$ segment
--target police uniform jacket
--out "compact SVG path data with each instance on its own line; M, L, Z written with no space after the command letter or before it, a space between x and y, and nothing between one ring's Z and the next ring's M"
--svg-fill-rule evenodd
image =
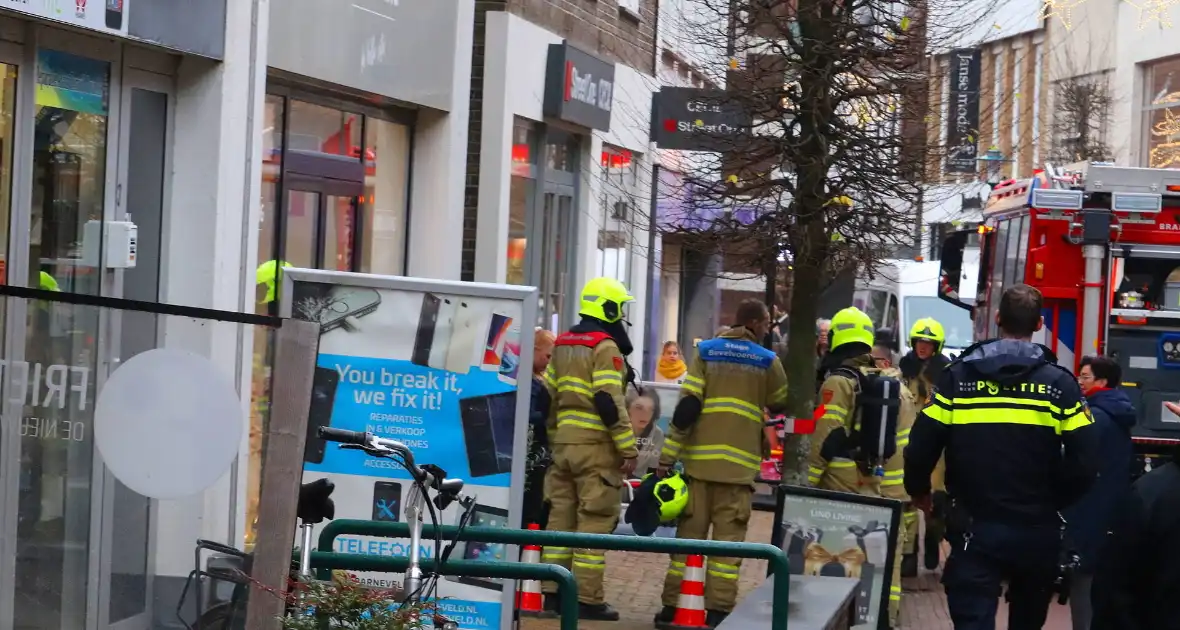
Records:
M979 343L967 349L944 371L914 426L906 455L905 486L911 496L929 495L931 472L945 450L947 490L975 520L1025 525L1057 523L1057 511L1076 501L1095 480L1096 435L1090 414L1072 373L1057 365L1055 355L1043 345L1008 339Z
M555 445L612 445L623 459L638 457L636 440L627 414L623 393L626 364L617 344L605 331L584 322L556 338L553 356L545 378L551 401L548 425L549 443Z
M681 399L659 458L661 465L670 466L679 459L684 462L685 474L692 479L728 484L752 484L760 469L764 444L764 407L776 409L785 405L787 386L785 372L775 353L759 345L750 331L744 327L735 327L697 346L681 391ZM700 409L686 418L684 408Z

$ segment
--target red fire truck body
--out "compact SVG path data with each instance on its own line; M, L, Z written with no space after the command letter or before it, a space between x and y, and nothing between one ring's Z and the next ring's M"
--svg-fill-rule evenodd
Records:
M1104 354L1116 358L1123 370L1123 385L1136 407L1139 416L1133 435L1143 454L1162 444L1180 443L1180 418L1167 410L1164 401L1180 401L1180 170L1122 167L1097 163L1081 163L1061 168L1048 165L1029 179L1004 182L994 189L986 205L978 231L980 238L980 277L961 278L962 251L969 235L965 232L953 233L944 244L940 297L973 311L975 341L996 337L995 315L1003 288L1020 282L1039 288L1044 298L1044 329L1033 339L1053 349L1061 365L1075 372L1083 355ZM976 304L972 307L956 299L961 282L977 282Z

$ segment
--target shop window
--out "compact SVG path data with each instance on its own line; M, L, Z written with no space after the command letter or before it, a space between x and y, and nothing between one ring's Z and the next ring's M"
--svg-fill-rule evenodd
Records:
M633 220L634 210L639 194L636 161L636 156L630 150L604 145L600 160L601 199L598 221L599 227L597 262L597 270L600 275L613 277L630 286L632 278L631 262L634 251L634 231Z
M406 234L406 214L408 185L410 140L408 126L368 117L365 128L365 185L362 203L363 212L360 272L396 275L404 273Z
M406 125L276 94L266 95L262 141L261 219L258 236L258 267L270 262L300 267L394 275L404 272L411 128ZM268 418L273 350L266 335L255 336L247 499L247 544L253 544L262 454L262 430ZM273 292L266 282L256 284L256 312L276 314L281 280L277 277Z
M518 118L514 122L511 152L511 175L509 197L509 215L506 274L505 281L510 284L523 285L527 283L525 263L527 259L529 239L529 209L533 207L536 191L537 151L537 133L534 123Z
M1180 168L1180 58L1160 62L1147 66L1145 83L1147 92L1144 99L1143 110L1143 119L1147 128L1144 132L1146 137L1147 165L1154 168Z

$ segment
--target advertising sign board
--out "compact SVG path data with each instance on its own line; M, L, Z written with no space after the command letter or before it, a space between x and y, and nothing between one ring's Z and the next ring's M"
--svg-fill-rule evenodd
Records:
M522 334L522 323L535 321L536 291L532 288L291 269L284 271L281 314L321 324L321 335L308 423L308 437L304 460L304 482L326 477L335 483L336 518L402 521L411 477L401 466L319 440L319 426L369 432L408 444L418 465L435 464L446 470L448 477L465 479L464 493L477 499L472 525L520 527L525 458L512 456L526 451L533 334ZM467 578L440 579L437 595L441 614L458 621L464 630L509 627L514 590L511 584ZM408 556L408 541L343 535L336 539L336 552ZM500 544L459 543L451 557L487 560L516 559L516 550ZM360 573L362 583L383 588L400 587L401 575ZM441 524L457 524L461 508L456 504L441 512ZM426 559L440 552L432 542L424 542L420 551Z
M615 65L565 43L549 45L543 107L545 116L607 132L610 128L615 75Z
M981 62L981 51L977 48L956 50L950 53L950 65L948 73L949 89L949 108L947 118L947 138L946 142L947 158L945 171L949 173L975 173L978 167L978 162Z
M787 552L791 574L809 576L832 576L861 579L861 584L855 595L855 614L852 630L875 630L888 627L888 607L890 594L901 595L901 584L893 584L902 508L901 502L890 499L797 486L781 485L777 489L778 497L771 543Z
M704 151L716 151L735 150L735 142L739 133L750 130L753 118L723 90L677 87L662 87L653 97L653 105L651 137L661 149Z
M37 17L65 23L75 27L117 35L125 35L127 31L127 17L133 0L0 0L0 8Z

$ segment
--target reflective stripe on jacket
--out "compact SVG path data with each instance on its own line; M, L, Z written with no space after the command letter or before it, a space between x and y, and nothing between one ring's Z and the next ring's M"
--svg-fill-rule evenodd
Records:
M679 459L684 462L686 476L716 483L751 484L759 471L764 451L764 407L785 405L787 389L785 373L776 355L758 344L752 333L743 327L736 327L715 338L698 345L681 389L681 398L694 397L701 402L701 413L695 424L685 430L671 425L659 458L663 465L670 465Z
M548 426L551 444L586 444L611 443L623 458L635 458L638 454L635 438L626 410L623 394L625 363L616 343L606 333L578 333L568 332L558 337L555 342L553 357L545 376L546 385L552 401ZM599 391L607 393L614 402L620 419L615 426L608 428L603 422L595 406L594 395Z

